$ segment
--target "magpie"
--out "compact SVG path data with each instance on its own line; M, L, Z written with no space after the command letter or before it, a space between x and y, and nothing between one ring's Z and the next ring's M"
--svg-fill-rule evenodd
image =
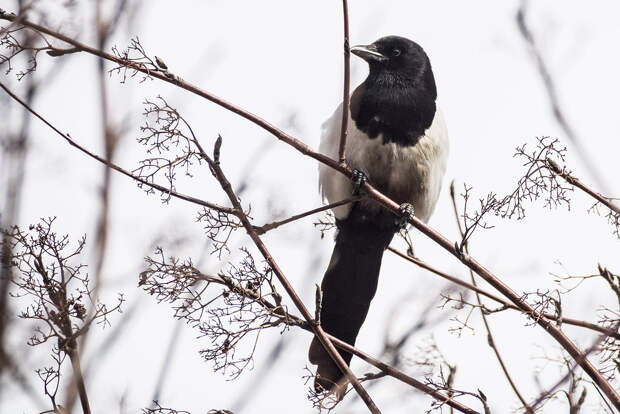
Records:
M376 290L383 253L406 220L405 214L414 214L425 223L431 216L439 195L447 161L449 143L444 118L436 103L437 91L430 61L422 47L408 39L396 36L386 36L369 45L352 47L351 52L366 61L369 67L369 75L353 92L350 99L348 134L345 157L354 172L352 180L324 164L319 167L319 185L323 196L330 204L345 199L356 193L365 180L402 206L400 218L369 198L334 208L337 230L332 256L322 281L322 305L320 311L320 324L326 332L352 345L365 319ZM343 375L315 337L309 349L309 362L318 366L314 386L316 391L331 390L342 392ZM337 160L339 150L342 110L342 103L324 125L319 151ZM352 355L340 350L343 359L349 365Z

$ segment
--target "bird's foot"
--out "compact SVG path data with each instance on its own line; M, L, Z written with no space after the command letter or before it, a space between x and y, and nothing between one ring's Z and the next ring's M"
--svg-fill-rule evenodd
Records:
M331 380L323 378L321 374L317 371L315 378L314 387L316 393L322 393L326 392L334 396L337 402L342 400L346 394L348 384L348 380L341 375L340 379L336 382L332 382Z
M353 169L351 180L353 185L352 192L353 195L359 195L359 193L364 184L368 181L368 178L366 174L362 171L357 169Z
M415 211L413 205L408 203L404 203L399 206L399 210L400 216L396 219L396 223L401 230L405 229L409 223L409 220L415 215Z

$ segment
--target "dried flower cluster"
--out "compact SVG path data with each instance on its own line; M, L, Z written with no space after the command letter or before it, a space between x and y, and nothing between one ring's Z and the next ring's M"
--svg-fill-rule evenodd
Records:
M244 257L239 265L230 265L226 271L214 276L204 274L194 267L190 259L182 262L175 258L166 259L163 250L158 248L153 256L146 258L148 268L140 276L140 285L158 300L171 303L175 312L175 317L182 319L199 330L202 336L207 338L209 346L201 351L201 355L207 360L212 362L216 371L221 370L234 379L252 362L253 355L261 330L278 327L283 330L290 326L305 326L304 322L288 313L281 296L275 288L272 272L268 266L258 267L248 249L242 249Z
M24 319L32 320L36 323L34 333L28 340L28 345L35 346L52 341L51 355L54 365L36 370L44 385L45 393L51 400L53 407L57 406L56 397L59 387L61 375L61 367L67 356L76 364L78 340L94 323L104 327L109 325L109 317L112 313L120 311L124 300L121 294L113 308L94 300L85 264L78 263L86 243L85 235L79 239L72 248L68 235L59 235L52 230L56 218L47 218L25 230L16 226L1 231L2 239L2 248L10 252L10 264L16 272L11 279L14 289L12 295L25 301L27 307L18 315Z
M177 178L177 172L180 168L186 176L192 177L191 168L196 164L200 164L204 161L198 149L196 137L185 119L180 116L176 109L172 108L163 97L159 96L155 101L146 100L144 113L145 123L139 128L143 134L137 141L144 146L149 157L140 161L139 166L131 172L153 184L158 178L163 177L170 191L175 191L174 183ZM152 186L140 185L149 193L153 192ZM163 193L163 200L168 201L170 196Z

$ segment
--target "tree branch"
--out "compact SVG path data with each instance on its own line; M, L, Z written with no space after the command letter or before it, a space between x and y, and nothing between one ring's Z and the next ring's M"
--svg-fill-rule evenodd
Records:
M349 30L348 5L347 0L342 0L343 5L344 35L344 77L343 98L342 111L341 130L339 152L339 161L342 165L346 163L346 157L345 153L346 145L349 114L350 88L350 53Z
M620 214L620 208L613 203L611 198L603 196L599 193L595 191L585 184L579 179L568 172L565 168L561 168L552 159L547 159L546 163L549 169L570 184L578 188L617 214Z
M335 346L339 348L355 355L381 371L383 373L409 385L427 394L435 399L452 407L464 413L473 414L479 414L478 412L445 395L433 388L409 376L396 368L381 361L367 354L355 347L329 334L325 334ZM262 298L254 291L247 289L240 285L230 280L226 280L218 276L202 274L194 276L209 282L220 284L252 300L256 301L269 310L276 312L284 318L288 324L299 327L309 332L313 332L311 324L285 311L281 306L277 306Z
M333 203L329 204L295 215L283 220L271 222L259 227L255 226L254 228L258 235L262 235L269 231L281 226L308 216L343 205L347 204L352 203L360 199L362 197L352 197Z
M511 376L497 346L494 338L484 310L479 292L475 291L476 300L479 307L483 323L487 332L487 344L491 347L506 378L515 394L528 414L534 414L534 412L522 395ZM460 235L463 240L465 239L465 234L461 225L459 218L458 208L456 202L454 188L454 181L452 181L450 185L450 194L453 206L453 209ZM472 286L477 287L477 285L473 271L469 269ZM464 249L466 254L469 255L468 243L464 243Z
M392 247L388 247L389 251L406 260L416 265L458 285L466 288L493 300L502 305L502 308L507 309L515 310L523 312L519 307L487 291L441 271L431 266L419 259L408 255ZM620 332L590 322L569 318L562 316L562 323L570 325L577 326L593 330L614 338L620 339ZM557 321L559 317L550 313L542 313L544 317L551 320Z
M248 234L276 275L292 300L296 307L301 313L305 321L309 323L312 330L330 356L351 383L353 387L365 403L372 413L380 413L380 411L366 391L352 372L323 330L318 322L314 320L312 316L301 300L288 280L271 255L250 222L233 190L231 185L224 174L220 166L219 162L215 162L200 148L204 158L208 162L213 174L220 183L221 187L227 195L237 213L237 217L240 219ZM221 142L221 136L217 140ZM216 149L219 145L216 142Z
M91 158L128 177L140 183L173 197L193 203L211 209L228 214L236 214L235 210L229 207L225 207L183 194L176 192L164 187L132 174L126 170L107 160L91 152L80 145L72 139L70 135L63 133L32 108L26 103L18 97L0 81L0 86L9 96L20 104L36 117L39 119L55 132L67 141L71 145Z

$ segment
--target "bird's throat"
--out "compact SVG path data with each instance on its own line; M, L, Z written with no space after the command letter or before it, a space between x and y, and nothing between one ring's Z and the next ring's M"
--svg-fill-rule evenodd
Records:
M432 73L429 81L423 78L415 82L396 78L371 76L354 91L351 100L351 116L357 128L367 134L370 139L376 139L380 137L385 144L392 142L404 146L414 146L432 123L436 109L436 91Z

